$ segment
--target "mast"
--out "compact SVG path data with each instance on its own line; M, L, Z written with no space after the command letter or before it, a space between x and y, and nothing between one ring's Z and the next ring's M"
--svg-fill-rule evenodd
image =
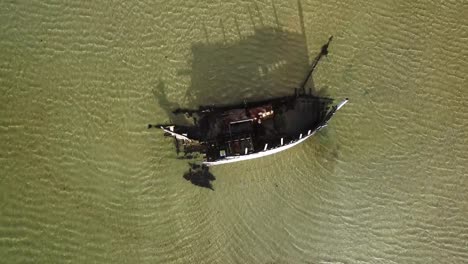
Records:
M309 72L299 88L300 90L300 95L305 94L305 87L311 77L314 70L317 65L322 57L327 55L328 53L328 47L333 38L333 36L330 36L327 43L326 44L322 46L321 51L315 58L313 61Z

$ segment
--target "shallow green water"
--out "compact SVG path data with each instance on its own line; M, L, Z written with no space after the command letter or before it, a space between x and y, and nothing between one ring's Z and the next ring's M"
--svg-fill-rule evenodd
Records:
M0 258L2 263L245 263L462 263L468 261L468 159L467 124L468 21L466 1L356 1L349 3L303 0L302 27L298 3L292 1L215 1L193 2L143 1L132 3L122 1L66 3L62 1L4 1L0 3ZM328 58L321 62L314 76L315 88L335 98L349 97L351 101L335 117L328 128L298 147L267 158L212 168L214 191L194 186L182 178L188 161L177 159L172 140L163 137L160 131L146 129L146 124L168 122L175 107L193 107L205 103L226 103L288 94L300 83L310 61L330 35L334 35Z

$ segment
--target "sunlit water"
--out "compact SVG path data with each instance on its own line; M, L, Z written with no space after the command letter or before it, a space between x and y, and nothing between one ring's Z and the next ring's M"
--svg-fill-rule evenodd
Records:
M0 263L8 263L433 263L468 263L468 135L467 74L468 70L468 25L466 1L358 1L348 2L303 0L301 9L296 1L171 1L118 1L98 3L94 1L1 1L0 6ZM293 149L266 158L212 168L214 191L192 185L182 177L188 169L187 160L177 159L173 142L159 131L146 129L147 123L165 123L171 120L170 111L177 107L195 107L200 104L227 103L290 94L307 72L307 65L330 35L334 36L329 56L322 61L314 75L315 89L338 99L349 97L350 101L318 135Z

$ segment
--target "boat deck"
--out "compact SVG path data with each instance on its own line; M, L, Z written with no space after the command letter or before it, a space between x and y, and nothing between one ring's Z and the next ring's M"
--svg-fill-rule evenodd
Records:
M329 107L331 100L327 98L319 98L311 96L297 97L292 103L280 104L268 104L240 109L232 109L228 111L224 111L222 115L218 115L215 113L210 113L200 119L199 124L201 133L207 136L201 140L207 143L206 160L212 161L224 158L229 156L246 155L277 147L299 138L308 134L322 122Z

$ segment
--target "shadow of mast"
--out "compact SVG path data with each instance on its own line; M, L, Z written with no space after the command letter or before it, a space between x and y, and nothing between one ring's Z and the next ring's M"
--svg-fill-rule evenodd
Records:
M299 86L310 68L302 5L298 1L298 8L300 28L299 32L292 31L281 28L274 4L273 8L277 27L256 25L249 8L250 19L254 30L253 35L240 36L238 40L233 42L226 42L224 23L220 22L223 34L223 40L218 42L213 41L202 43L194 43L191 48L192 52L191 71L181 70L180 74L190 74L191 84L187 90L185 99L188 108L197 108L204 105L224 105L288 95L294 93L294 88ZM241 34L236 17L234 21L238 34ZM314 91L313 81L308 84ZM257 5L256 10L260 12Z

